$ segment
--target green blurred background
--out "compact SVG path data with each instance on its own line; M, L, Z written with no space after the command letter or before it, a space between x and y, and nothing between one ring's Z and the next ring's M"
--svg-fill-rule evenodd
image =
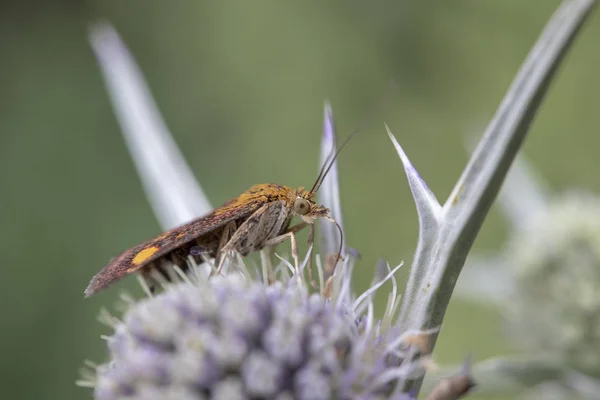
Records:
M343 152L339 162L347 242L362 253L357 290L365 289L377 258L410 263L417 238L417 218L401 165L382 127L387 122L438 198L445 199L468 159L463 146L465 135L479 133L493 113L517 69L559 1L521 0L266 2L245 2L77 1L5 2L0 7L0 249L2 256L2 332L0 362L4 399L89 399L89 391L74 386L83 359L104 360L102 335L110 331L95 320L101 307L112 309L120 289L139 291L135 278L85 301L82 293L92 275L117 253L160 232L125 147L86 36L89 23L102 17L115 25L141 65L165 119L212 202L217 205L256 183L275 182L292 186L311 185L316 175L324 99L331 101L340 137L357 126L394 80L398 86L378 117ZM561 69L524 145L527 155L557 190L574 186L600 190L598 175L600 54L597 47L600 17L592 17ZM459 362L470 352L480 359L513 350L503 336L500 316L495 310L456 300L451 303L435 355L440 364ZM493 209L475 245L476 250L500 249L508 227L499 213Z

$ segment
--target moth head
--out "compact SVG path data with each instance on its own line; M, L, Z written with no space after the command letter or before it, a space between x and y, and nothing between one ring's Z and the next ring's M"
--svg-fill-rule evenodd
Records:
M305 222L312 223L319 218L329 218L329 209L316 203L313 199L315 195L300 188L297 192L293 204L293 213L301 218Z

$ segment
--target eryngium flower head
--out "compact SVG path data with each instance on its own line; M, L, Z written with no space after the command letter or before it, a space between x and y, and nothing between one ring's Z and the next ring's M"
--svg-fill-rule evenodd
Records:
M512 329L528 348L557 352L565 357L572 366L589 371L600 371L600 285L600 202L597 197L580 193L571 193L554 200L546 207L533 216L527 228L513 236L507 255L506 265L513 268L517 286L507 314Z
M391 301L383 321L375 322L372 315L371 291L351 305L342 300L350 278L330 282L331 297L316 293L310 294L306 286L294 277L268 285L234 273L228 275L199 279L198 283L183 282L170 286L161 294L130 305L122 320L113 322L115 333L107 339L111 362L97 367L94 378L95 398L99 400L126 399L303 399L410 399L409 395L401 395L397 380L415 377L423 373L423 361L411 361L418 350L403 343L403 337L390 325L390 316L397 302ZM358 309L369 309L367 313L357 314ZM393 275L388 266L388 278ZM373 288L379 287L384 277Z

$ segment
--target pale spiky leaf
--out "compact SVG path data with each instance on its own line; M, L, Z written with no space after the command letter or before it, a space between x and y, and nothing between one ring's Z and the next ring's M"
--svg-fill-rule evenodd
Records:
M211 205L184 159L164 122L140 71L132 56L114 28L109 23L97 23L91 27L89 38L97 59L126 143L134 161L150 203L161 226L165 230L178 226L204 214L212 209Z

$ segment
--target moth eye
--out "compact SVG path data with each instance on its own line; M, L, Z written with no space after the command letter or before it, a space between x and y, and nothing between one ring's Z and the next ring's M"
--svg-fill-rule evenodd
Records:
M306 199L302 198L297 198L295 201L294 206L294 210L297 214L302 215L303 215L307 214L310 208L309 202Z

